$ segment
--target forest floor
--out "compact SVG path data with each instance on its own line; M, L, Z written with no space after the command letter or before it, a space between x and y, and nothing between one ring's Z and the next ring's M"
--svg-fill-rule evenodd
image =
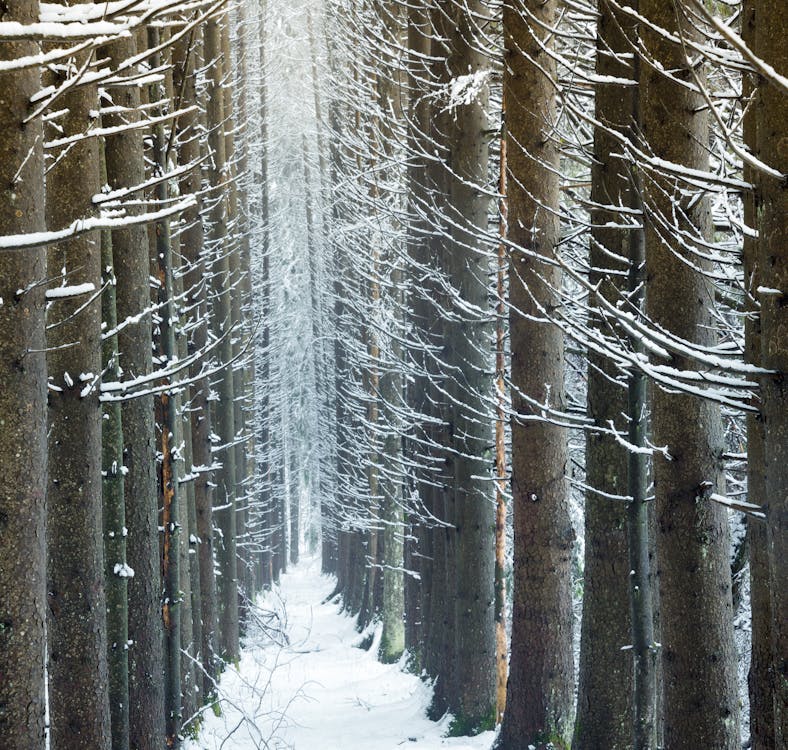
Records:
M220 687L221 716L206 709L198 739L185 743L185 750L285 750L396 750L403 748L418 750L489 750L494 738L493 731L471 738L445 738L449 716L436 723L425 717L432 693L431 686L404 670L404 664L385 665L376 660L379 628L360 635L353 619L339 611L338 604L325 601L334 587L334 579L321 575L319 558L306 559L282 577L281 586L258 601L256 623L248 633L238 668L228 668L222 676ZM367 651L360 647L366 636L374 639Z

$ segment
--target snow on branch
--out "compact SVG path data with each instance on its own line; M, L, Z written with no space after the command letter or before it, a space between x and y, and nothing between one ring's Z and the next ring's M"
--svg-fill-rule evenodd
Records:
M76 220L66 228L61 230L0 236L0 250L22 250L35 248L56 243L92 231L102 229L114 229L153 222L180 213L196 204L194 196L188 196L183 200L162 210L135 215L116 217L110 217L102 216Z

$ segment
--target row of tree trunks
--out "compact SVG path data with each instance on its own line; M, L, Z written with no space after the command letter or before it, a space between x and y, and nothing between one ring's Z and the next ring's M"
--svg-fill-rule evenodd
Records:
M238 658L238 584L230 565L235 563L234 498L248 498L254 466L245 450L247 411L254 409L247 379L233 367L244 343L230 334L231 328L248 333L242 319L250 305L249 248L237 236L250 233L244 197L231 194L245 175L246 142L233 131L233 102L224 75L234 59L246 63L242 47L230 46L226 16L213 23L225 31L222 42L210 35L210 25L149 26L94 47L80 42L71 58L62 53L53 66L35 66L39 45L26 40L2 43L0 81L0 171L6 191L0 216L0 234L4 236L65 230L97 215L105 192L112 192L112 229L78 231L43 248L4 247L0 253L0 295L2 431L0 457L4 487L0 496L0 534L14 542L0 544L0 744L13 750L45 747L125 750L179 745L184 712L190 715L215 688L218 633L225 658ZM217 627L212 508L212 419L228 413L236 419L223 429L217 457L228 471L222 510L227 521L220 545L226 553L222 631ZM204 29L214 46L208 67L215 90L211 99L226 106L206 116L195 85ZM147 225L141 215L176 203L169 172L178 164L190 166L179 174L180 194L194 196L196 205L172 224L167 216ZM208 202L202 200L200 162L222 153L218 141L230 151L229 163L220 159ZM39 4L23 1L0 9L1 20L29 24L39 21ZM201 222L216 208L220 236L211 248L218 262L206 263ZM222 383L233 383L223 409L211 410L212 385L203 371L212 369ZM243 504L240 551L250 572L248 507ZM93 70L116 70L99 85L82 77ZM49 678L50 735L44 728L46 670ZM230 262L222 247L228 223L234 235ZM207 324L216 321L218 344L212 349ZM245 579L244 596L255 595L252 572ZM197 354L191 370L173 366ZM160 458L160 506L156 490L157 452ZM43 52L61 51L62 45L45 42ZM31 104L56 91L48 105Z
M571 525L568 502L564 351L561 327L560 184L555 27L561 2L504 2L508 244L512 249L509 302L512 361L512 488L515 508L514 605L508 700L498 747L569 747L586 748L656 748L663 730L666 747L732 747L739 743L727 509L722 507L724 446L720 410L713 400L657 384L647 393L645 343L609 311L616 306L699 351L715 348L714 295L703 247L712 240L710 204L687 180L684 171L708 172L708 122L703 67L689 60L687 46L703 44L700 23L686 4L641 0L638 7L599 0L595 142L591 177L590 332L595 341L625 341L631 369L601 348L589 356L588 413L593 424L586 436L586 554L577 717L573 716ZM413 513L414 537L404 551L407 567L421 576L404 599L407 642L417 664L436 680L433 713L452 709L465 730L462 689L471 684L476 708L487 690L461 671L488 674L466 655L487 656L465 642L469 595L484 600L492 579L477 553L492 549L482 532L466 547L472 529L490 531L490 518L475 515L485 504L464 502L487 467L473 446L476 427L463 424L467 394L484 395L488 382L470 377L485 370L466 320L460 337L452 303L467 293L484 289L474 304L485 309L487 289L468 249L488 226L482 198L467 187L486 183L486 141L463 105L430 113L427 98L419 96L421 76L437 91L480 69L470 38L482 8L438 3L408 10L409 163L408 312L416 334L405 356L414 373L407 390L409 408L417 421L406 447L419 468L411 480L425 513ZM761 379L762 414L749 420L756 466L750 473L752 499L768 509L768 523L750 531L754 598L753 741L782 739L784 707L781 631L769 632L783 605L782 524L783 409L782 191L778 177L760 169L754 201L745 207L747 225L759 228L760 238L746 237L747 284L751 298L747 332L748 359L779 374ZM338 586L350 611L357 611L366 586L366 618L372 609L378 532L353 527L368 509L356 499L337 498L347 531L340 534ZM746 109L745 140L764 162L783 175L781 81L762 66L756 104ZM745 3L744 34L748 45L781 72L786 62L771 27L785 16L767 0ZM336 421L346 440L354 434L345 384L354 366L342 342ZM345 258L335 274L337 320L347 324L348 266ZM670 366L690 374L706 366L677 348ZM371 362L379 358L377 332L365 328ZM337 475L352 477L344 445ZM375 504L384 471L367 482ZM377 371L368 370L368 398L375 398ZM388 414L371 409L366 420L388 422ZM485 108L483 86L469 107ZM653 472L655 503L648 498L649 469ZM753 24L755 10L770 22ZM471 583L460 572L480 571ZM768 324L771 340L757 326Z

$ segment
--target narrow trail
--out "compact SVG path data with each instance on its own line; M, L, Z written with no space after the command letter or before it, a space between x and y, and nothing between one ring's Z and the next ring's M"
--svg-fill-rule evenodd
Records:
M473 738L443 738L448 721L432 722L424 716L431 697L431 689L415 676L402 671L401 665L384 665L375 660L376 643L367 651L357 647L362 637L356 630L352 619L339 612L336 604L323 602L333 589L333 580L321 575L319 559L307 559L283 576L279 592L268 594L261 607L280 613L290 644L278 647L264 637L259 626L250 633L238 669L227 669L221 680L222 714L218 718L208 709L198 740L185 743L186 750L247 750L265 748L273 750L396 750L409 747L418 750L489 750L494 736L492 731Z

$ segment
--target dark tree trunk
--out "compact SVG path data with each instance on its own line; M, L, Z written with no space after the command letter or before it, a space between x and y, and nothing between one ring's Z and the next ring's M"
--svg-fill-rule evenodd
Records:
M225 67L222 63L222 34L220 21L213 19L206 23L204 39L205 59L217 61L211 67L207 107L207 120L209 128L209 146L213 155L210 179L212 190L211 228L210 232L211 250L215 259L211 270L214 305L212 321L215 335L221 342L217 349L219 360L227 366L221 371L216 387L219 398L216 411L217 428L221 443L214 455L223 464L216 478L216 521L221 533L218 555L220 573L218 586L221 603L219 614L219 643L222 658L230 662L237 660L239 652L239 637L236 543L236 453L234 443L236 437L234 401L235 397L234 378L232 365L233 353L232 274L226 243L228 215L222 185L229 175L226 159L224 92L224 77Z
M613 362L603 354L590 353L588 371L588 414L600 431L586 434L586 455L585 550L583 609L577 709L573 745L574 750L617 750L653 748L657 737L654 732L653 625L650 609L648 569L641 571L642 550L648 551L647 534L631 545L633 535L648 528L640 514L644 511L645 465L641 452L631 454L608 431L611 427L624 436L642 424L642 404L637 396L645 393L640 372L623 383ZM595 293L612 305L625 304L629 290L628 256L636 281L641 260L631 252L639 243L640 230L627 227L618 208L632 206L638 200L629 167L620 156L622 138L635 131L637 93L633 87L623 88L619 81L636 77L631 52L636 27L606 0L599 1L596 73L609 81L596 86L594 147L591 199L590 283L599 290ZM630 588L636 593L636 622L640 622L640 602L646 603L646 630L653 634L645 640L643 655L638 651L630 608ZM652 669L638 684L646 716L635 717L635 683L632 659L633 653L638 664L642 658ZM610 323L605 311L594 312L601 302L592 294L590 324L605 334ZM651 727L633 734L632 718ZM629 564L632 545L634 565ZM631 643L631 651L621 648Z
M102 439L104 553L107 615L108 681L112 750L129 750L129 680L128 639L128 576L119 574L127 571L127 540L125 510L123 464L123 439L121 405L118 401L110 401L103 406ZM101 234L101 266L103 270L102 321L110 332L117 327L116 288L111 231L105 229ZM107 382L120 380L118 341L117 333L104 338L102 349L102 361ZM107 184L103 148L99 158L102 164L101 184Z
M56 387L49 395L49 481L47 501L49 695L52 745L59 749L93 747L100 750L110 747L110 718L108 692L106 610L103 549L101 456L102 416L97 378L101 370L101 245L99 232L90 232L48 248L48 273L51 287L87 286L88 293L51 300L48 308L47 363L50 382ZM99 189L98 139L85 138L64 147L52 146L53 165L47 175L47 228L57 231L94 214L92 199ZM95 85L74 88L57 102L57 108L65 110L48 133L52 138L78 136L94 125L98 100ZM75 72L87 62L85 54L74 59ZM53 83L60 85L68 74L59 73Z
M428 61L431 49L431 24L429 11L419 4L411 4L408 9L408 88L410 110L408 120L408 141L410 153L408 176L408 228L407 243L410 292L408 300L409 322L422 338L427 338L434 310L424 280L430 256L429 225L424 216L429 199L427 186L428 146L431 107L428 92L429 65ZM410 541L406 548L409 570L418 571L419 581L409 576L406 580L406 645L413 658L413 671L426 667L428 659L431 577L433 567L430 544L432 533L426 526L426 519L413 514L410 528L417 541ZM427 358L419 340L408 350L408 357L413 361L416 374L407 387L407 403L417 421L426 416L429 385L427 373ZM428 453L427 428L417 424L408 442L408 461L417 464L422 456ZM412 480L421 505L431 509L433 488L417 471Z
M722 491L723 434L719 408L707 400L654 387L652 394L652 444L666 447L671 459L659 452L653 458L657 521L657 545L664 698L664 742L670 749L709 747L731 750L739 746L737 684L729 558L730 544L726 509L708 499L712 493ZM710 230L709 205L677 176L652 169L644 170L646 273L646 310L653 324L684 340L707 347L716 343L710 309L714 301L711 285L696 268L704 263L686 249L704 241ZM670 70L682 80L693 82L683 49L643 24L640 35L648 55L641 62L640 97L643 136L655 157L692 169L708 170L706 110L702 96L668 78L662 71ZM697 35L677 6L656 0L641 0L640 11L649 21L670 32ZM697 369L696 363L676 355L671 365L679 369Z
M788 392L788 230L788 191L785 184L788 171L788 99L784 86L762 77L755 103L755 153L760 160L782 176L760 173L756 183L755 227L758 231L757 266L763 287L756 289L761 310L760 365L776 374L761 379L761 415L763 422L764 447L763 465L765 476L764 494L767 504L767 542L771 606L773 665L774 749L784 748L788 742L788 564ZM783 77L788 73L788 6L778 0L758 0L753 2L756 18L754 47L757 55Z
M178 443L179 400L176 394L166 391L156 397L158 451L160 456L159 492L161 501L161 574L163 587L162 614L164 629L164 651L166 742L168 747L177 747L182 717L181 694L181 614L182 608L180 554L181 535L180 514L181 492L178 481L177 455ZM177 315L173 285L173 248L169 218L163 218L152 224L151 267L157 281L157 301L159 308L157 327L158 366L166 368L178 359L176 340ZM150 137L150 155L153 177L164 175L168 168L167 139L164 122L154 124ZM165 114L168 95L164 83L156 81L148 87L148 100L157 116ZM157 205L166 205L169 198L168 181L161 181L154 187L153 197ZM152 25L147 28L148 50L155 50L162 41L158 26ZM165 62L158 52L150 56L150 65L157 68Z
M158 516L155 469L153 396L142 396L123 402L122 409L124 445L126 523L128 528L127 561L134 573L128 584L129 610L129 683L130 747L134 750L157 747L164 741L163 633L160 603L161 583L159 565ZM121 326L130 318L137 321L122 328L118 336L121 366L127 379L146 376L152 369L152 341L149 286L150 271L148 243L145 226L137 225L112 231L113 256L117 280L116 295L117 315ZM145 180L142 131L125 129L105 138L105 155L109 187L113 189L136 187ZM107 114L103 119L104 127L118 127L139 119L140 92L136 84L112 88L113 102L124 112ZM115 69L136 53L134 37L116 41L105 49L110 63ZM134 206L128 206L130 215L140 210Z
M447 497L451 507L454 549L448 560L448 575L455 578L456 596L451 603L455 623L453 681L448 698L456 734L472 734L494 727L495 717L494 549L494 510L491 485L493 429L489 406L492 399L492 332L488 296L488 276L491 270L482 236L486 233L490 203L488 191L488 88L483 84L469 103L458 104L445 119L448 175L447 220L452 227L442 263L452 290L452 307L444 324L445 348L443 354L451 403L448 414L450 476ZM483 72L490 64L478 28L486 12L484 3L471 0L461 7L449 4L443 10L446 22L440 30L447 38L446 70L451 78Z
M775 680L772 641L772 617L767 534L766 524L759 519L750 518L747 527L749 560L752 636L751 661L748 679L750 706L750 739L753 750L775 750L774 699ZM745 320L746 359L752 364L761 366L761 324L757 290L764 274L758 258L759 249L757 239L747 234L743 239L744 278L746 283L748 315ZM763 507L767 507L764 421L761 413L747 415L748 502ZM753 0L745 0L742 5L742 38L749 47L754 48L757 24L756 12L760 11L760 4ZM756 105L754 101L746 111L743 120L743 139L753 153L757 153L757 130ZM755 191L744 193L744 222L749 227L755 228L757 223ZM755 98L757 80L753 73L744 76L743 87L745 95ZM745 164L744 177L749 182L756 182L757 172Z
M553 86L556 73L555 62L542 47L551 43L547 30L557 22L557 1L508 0L504 4L504 93L507 109L508 231L512 245L522 247L527 252L512 251L510 266L510 332L512 396L512 488L514 508L514 587L510 669L505 712L498 741L500 750L517 750L568 747L573 707L573 676L571 587L571 553L574 536L568 512L568 493L565 478L567 450L565 429L539 418L539 403L561 411L564 407L563 368L563 339L559 328L544 320L544 314L557 304L553 290L561 287L561 273L550 261L555 256L558 239L558 146L551 131L557 118ZM539 25L527 20L526 13L538 20Z
M3 423L0 433L0 592L0 733L6 750L45 750L45 704L46 526L45 495L47 484L47 379L45 351L45 301L46 255L43 249L11 249L0 252L0 389L0 413ZM44 231L44 183L41 118L27 122L30 98L41 89L38 71L31 67L0 75L0 236ZM39 21L39 4L36 0L22 0L3 7L1 20L29 24ZM25 41L3 42L0 46L0 61L38 54L37 44Z

